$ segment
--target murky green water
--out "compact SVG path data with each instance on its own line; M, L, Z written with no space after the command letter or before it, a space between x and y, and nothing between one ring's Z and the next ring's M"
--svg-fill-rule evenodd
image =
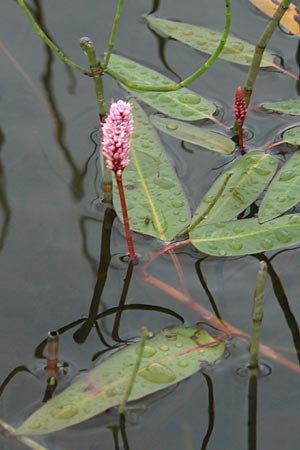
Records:
M98 163L98 120L91 80L66 68L35 35L16 2L4 0L1 17L0 138L0 241L1 257L0 356L0 383L6 380L0 400L0 417L16 426L41 403L45 393L46 379L43 373L42 343L49 330L62 329L60 358L67 366L67 375L59 382L62 388L76 374L91 367L93 359L119 341L139 336L142 324L154 332L166 327L180 325L180 317L187 323L205 322L199 313L143 280L139 271L134 269L125 305L134 305L122 312L118 327L115 322L116 309L98 322L99 329L92 326L96 315L119 305L126 274L126 243L120 222L108 210L103 231L104 212ZM200 373L170 390L140 402L128 411L125 433L121 437L117 413L112 410L84 424L40 439L49 450L109 450L128 448L189 450L200 449L220 450L298 448L299 375L290 369L263 356L261 361L271 369L271 374L258 380L256 421L247 376L241 376L248 357L247 344L234 339L228 343L227 357L205 374ZM259 259L266 258L270 275L266 293L262 341L299 366L299 360L295 349L300 349L300 307L298 281L300 258L298 249L241 258L208 258L189 247L181 247L177 252L191 297L207 309L243 331L250 332L253 293ZM162 40L145 25L142 17L155 8L158 16L223 29L223 2L219 0L190 0L126 1L116 44L117 51L174 78L187 76L204 61L203 56L177 42ZM32 0L32 9L43 27L68 56L83 66L87 64L79 45L79 37L87 35L93 39L100 54L104 51L117 2L55 0L51 2ZM206 151L163 135L163 139L193 209L230 158ZM231 103L235 87L244 83L246 68L218 60L213 69L192 84L192 89L217 103L222 111L218 118L230 125L232 121ZM296 80L268 69L259 76L252 102L281 100L298 96ZM232 33L255 44L267 21L247 1L233 1ZM261 145L297 120L250 111L247 122L252 148ZM286 68L297 75L297 37L288 36L277 30L270 44L270 50L284 59ZM181 289L171 257L163 255L150 266L149 273L176 288ZM134 234L137 250L145 260L162 246L154 240ZM105 87L108 102L125 96L119 85L106 78ZM0 435L1 450L15 450L23 448L21 444ZM282 160L289 147L281 148L279 156Z

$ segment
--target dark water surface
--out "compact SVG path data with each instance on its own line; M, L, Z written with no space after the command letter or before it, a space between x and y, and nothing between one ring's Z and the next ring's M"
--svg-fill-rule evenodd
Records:
M15 426L40 404L45 388L40 347L49 330L60 329L87 316L91 305L100 312L119 305L127 265L120 259L126 252L126 242L118 218L113 221L110 250L112 257L103 291L98 272L102 227L104 215L98 160L98 120L91 80L67 68L50 52L35 34L14 0L2 0L0 36L1 44L0 109L0 207L1 293L0 316L0 384L12 372L12 379L4 387L0 401L0 417ZM169 391L142 401L129 410L125 429L127 440L119 434L119 448L112 435L119 423L116 411L111 411L81 425L38 439L50 450L111 450L122 448L151 450L242 449L295 449L299 447L299 375L281 365L262 357L272 374L259 380L257 390L257 417L248 412L249 377L240 377L237 372L247 363L247 345L235 339L228 344L227 357L204 374L200 372ZM262 338L263 342L299 364L296 349L300 348L299 321L300 317L299 278L300 258L298 249L241 258L208 258L188 247L179 249L178 254L191 296L209 310L218 312L224 320L246 332L251 330L252 299L259 258L267 258L269 270ZM144 23L143 16L153 10L161 17L222 29L224 8L222 0L187 0L135 1L125 1L116 44L116 52L150 66L175 79L187 76L204 61L202 55L174 41L160 40ZM89 35L94 41L100 53L105 50L117 1L75 0L31 0L32 10L49 34L73 60L82 65L87 64L79 45L79 37ZM177 140L161 136L193 208L229 159L188 144L183 148ZM231 103L235 87L244 83L247 68L219 60L213 68L192 85L193 90L218 103L221 109L219 117L229 126L232 122ZM79 371L91 368L93 356L107 348L93 327L86 335L78 322L61 336L61 357L69 366L68 375L61 386ZM134 270L126 303L162 306L176 312L188 324L200 323L203 317L143 280ZM139 336L142 324L154 332L181 322L178 318L164 313L141 309L124 311L118 333L123 340ZM252 102L298 97L296 81L278 72L268 70L260 73ZM267 21L246 0L233 1L232 33L255 44ZM273 138L273 134L298 121L249 111L247 125L253 137L247 144L253 148ZM269 49L284 59L285 67L293 73L299 72L296 58L298 39L276 30ZM164 255L151 266L151 273L179 289L176 271L169 257ZM145 257L161 247L155 240L134 234L137 251ZM98 322L106 343L116 345L112 332L115 315ZM107 102L124 96L124 92L114 81L105 78ZM0 450L15 450L24 448L21 444L0 435ZM289 149L282 147L278 152L281 160Z

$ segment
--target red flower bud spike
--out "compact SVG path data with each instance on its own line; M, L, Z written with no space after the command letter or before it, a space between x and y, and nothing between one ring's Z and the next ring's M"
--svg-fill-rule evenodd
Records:
M110 110L105 122L102 127L102 150L103 154L106 159L106 164L107 168L113 171L115 175L117 183L122 211L125 232L130 258L133 263L137 263L137 257L135 252L130 229L126 203L122 179L122 172L129 163L130 139L133 129L133 121L130 103L118 99L118 101L111 104Z
M244 149L243 140L243 124L247 114L247 107L245 99L244 90L241 86L238 86L236 90L235 90L233 106L234 117L235 117L238 130L239 144L240 149Z

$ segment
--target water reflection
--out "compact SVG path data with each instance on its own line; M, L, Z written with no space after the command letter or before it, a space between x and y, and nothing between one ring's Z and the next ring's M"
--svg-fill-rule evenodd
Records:
M58 108L54 92L55 92L53 78L53 64L55 57L50 48L45 44L44 44L46 59L44 72L41 77L45 92L50 112L53 118L54 130L54 136L59 147L72 173L71 187L71 191L76 201L81 199L84 195L84 189L83 184L87 171L89 162L94 153L94 151L81 170L76 163L68 146L66 140L67 128L63 116ZM53 42L55 42L46 27L42 7L40 0L34 0L34 9L31 11L35 19ZM68 91L75 94L76 86L76 79L71 69L66 65L64 65L66 71L69 79Z
M11 210L6 193L5 176L4 168L1 162L1 157L2 145L4 144L5 140L4 134L0 128L0 207L2 211L1 217L0 228L0 251L3 249L6 237L7 237L8 229L11 218Z

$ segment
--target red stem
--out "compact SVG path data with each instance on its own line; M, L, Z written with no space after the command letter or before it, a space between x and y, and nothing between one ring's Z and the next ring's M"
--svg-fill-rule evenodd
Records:
M126 203L123 185L122 180L122 174L118 175L115 171L115 175L117 183L122 211L124 227L130 258L135 265L138 262L137 257L135 251L130 228L128 216Z
M243 139L243 124L239 122L238 123L238 134L239 142L239 146L241 150L244 148Z

